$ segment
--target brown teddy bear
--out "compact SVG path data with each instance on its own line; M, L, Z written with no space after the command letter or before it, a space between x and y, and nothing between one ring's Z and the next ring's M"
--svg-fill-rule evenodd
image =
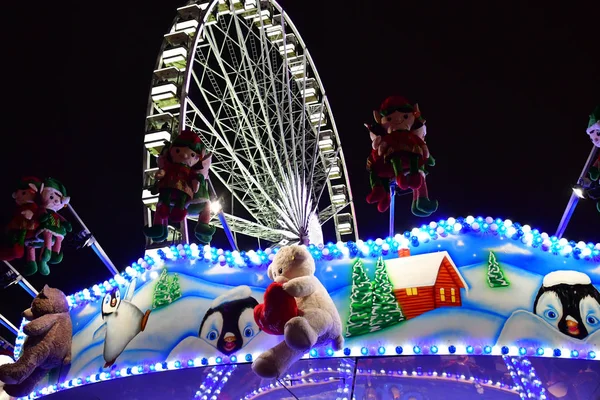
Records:
M268 269L268 276L276 282L282 284L282 290L294 297L299 311L299 316L294 317L285 323L284 330L284 341L264 352L253 362L252 368L257 375L263 378L278 378L288 369L290 365L302 357L304 353L315 347L331 343L334 350L341 350L343 346L342 323L336 307L324 286L314 275L316 269L314 260L308 250L302 246L293 245L280 249Z
M70 364L71 358L72 326L67 299L63 292L45 285L41 292L35 297L30 308L23 312L23 317L30 321L22 330L28 336L23 344L21 357L14 363L0 366L0 381L5 382L4 391L8 394L15 397L25 396L32 392L35 386L51 369L64 365Z

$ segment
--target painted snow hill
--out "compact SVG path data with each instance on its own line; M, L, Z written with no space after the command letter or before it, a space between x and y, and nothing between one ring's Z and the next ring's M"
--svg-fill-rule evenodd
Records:
M316 260L316 275L326 287L337 306L344 324L345 348L337 353L327 347L315 349L305 357L390 355L397 354L504 354L593 358L600 352L600 244L560 240L508 220L467 217L434 222L390 238L307 247ZM283 339L261 332L253 317L253 308L263 301L264 291L271 282L267 275L267 268L277 250L231 252L192 244L147 251L146 255L111 280L69 296L73 326L72 365L60 372L61 382L79 379L89 382L157 370L250 361ZM18 357L24 334L20 334L15 353ZM55 383L46 379L40 387Z

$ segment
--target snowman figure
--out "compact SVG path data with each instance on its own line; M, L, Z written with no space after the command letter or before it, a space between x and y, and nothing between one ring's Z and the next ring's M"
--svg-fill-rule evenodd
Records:
M533 305L533 312L562 333L576 339L583 339L600 329L600 292L592 284L590 277L584 273L570 270L552 271L544 277L542 286L539 290Z

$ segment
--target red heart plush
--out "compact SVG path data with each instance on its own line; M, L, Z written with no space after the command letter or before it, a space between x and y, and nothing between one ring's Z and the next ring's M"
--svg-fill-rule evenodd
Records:
M265 333L273 335L283 335L285 325L290 319L300 315L295 298L283 290L283 286L281 283L273 282L267 288L264 295L264 303L255 306L254 311L254 319L257 324Z

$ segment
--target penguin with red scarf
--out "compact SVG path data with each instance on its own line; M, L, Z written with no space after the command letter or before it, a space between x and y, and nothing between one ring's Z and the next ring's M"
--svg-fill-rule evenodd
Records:
M587 133L595 147L600 148L600 106L597 106L593 113L590 115L588 124ZM592 181L597 181L600 185L600 151L599 149L597 158L592 166L589 170L589 176ZM600 199L598 199L596 205L598 212L600 212Z
M435 166L435 162L424 139L426 134L425 121L420 112L418 104L413 104L401 96L389 96L381 105L379 110L372 111L376 124L370 125L364 124L369 129L372 142L372 150L367 162L367 169L370 174L371 191L367 197L367 202L371 204L378 204L378 211L383 212L388 210L391 200L388 189L390 180L394 179L398 187L403 190L411 189L413 193L413 198L411 210L415 216L428 217L438 209L438 201L429 199L426 181L426 166Z

